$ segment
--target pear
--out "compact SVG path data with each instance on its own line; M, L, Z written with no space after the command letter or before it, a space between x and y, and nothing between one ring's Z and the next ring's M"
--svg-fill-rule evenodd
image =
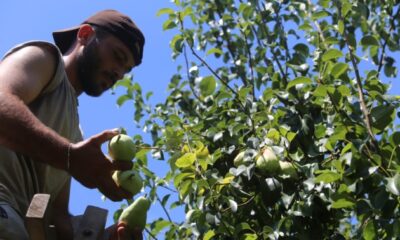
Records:
M130 136L123 134L119 134L115 136L109 141L108 148L108 150L109 154L113 160L117 160L130 161L135 157L136 151L136 146L133 140Z
M269 174L277 174L281 171L281 167L280 166L279 161L272 148L270 147L266 147L262 152L262 154L257 157L256 160L256 168L260 170L262 173Z
M128 225L129 228L133 230L138 228L142 230L144 229L146 224L147 218L147 212L150 206L151 202L144 196L140 196L142 197L137 198L133 203L123 210L123 211L120 216L119 221L124 223Z
M119 186L135 195L140 192L143 186L143 181L138 172L137 172L133 170L129 170L125 171L115 171L112 177L118 186Z
M297 179L296 178L298 177L297 172L295 167L292 163L284 161L280 161L279 163L281 168L281 174L286 175L287 175L291 178Z
M235 157L233 162L235 167L238 167L244 163L244 159L245 151L240 152L236 157Z

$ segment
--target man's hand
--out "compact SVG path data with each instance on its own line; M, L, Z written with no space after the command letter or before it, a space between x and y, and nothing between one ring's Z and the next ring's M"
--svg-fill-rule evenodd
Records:
M121 222L117 223L119 224L115 224L106 229L106 233L109 237L108 240L142 240L143 238L142 231L139 229L135 229L134 231L130 230L126 224Z
M70 151L70 167L69 171L71 175L83 185L89 188L97 188L108 198L114 201L119 201L125 198L132 198L132 194L118 187L112 178L112 173L116 170L128 170L132 168L132 163L125 161L112 161L104 155L101 149L101 145L105 142L110 140L115 135L119 134L118 130L107 130L84 141L72 145Z

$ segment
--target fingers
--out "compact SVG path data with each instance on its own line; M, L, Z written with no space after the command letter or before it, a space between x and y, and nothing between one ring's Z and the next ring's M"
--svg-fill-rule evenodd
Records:
M111 165L112 170L120 170L122 171L131 170L133 166L133 163L130 161L124 161L114 160L116 161L112 161L112 167Z
M142 230L140 229L135 229L133 233L134 240L142 240L143 238Z
M119 222L117 226L117 231L118 239L121 240L127 239L132 240L142 240L143 238L142 230L138 228L135 229L134 228L132 232L125 223L121 222Z
M128 193L116 185L116 183L111 179L113 178L106 178L98 188L106 197L113 201L120 201L124 199L128 199L129 198L131 194Z
M127 240L132 238L129 238L128 230L126 226L118 226L117 231L118 236L118 240Z
M92 136L92 141L99 145L100 145L109 140L113 137L119 134L119 130L117 127L116 129L108 130L106 130L96 135Z

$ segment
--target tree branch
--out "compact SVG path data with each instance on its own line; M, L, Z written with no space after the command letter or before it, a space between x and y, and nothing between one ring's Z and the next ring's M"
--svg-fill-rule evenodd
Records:
M270 50L272 54L273 59L277 65L282 77L283 82L285 86L286 86L288 82L287 79L285 72L278 58L277 59L277 54L273 48L270 49ZM263 23L264 24L260 24L259 26L262 30L266 36L268 36L268 32L265 28L265 25L266 27L268 23L266 22L264 18L261 18ZM257 11L260 12L261 12L260 6L257 3Z
M253 66L253 61L251 55L251 50L249 46L248 45L248 38L246 34L242 29L243 29L242 25L240 24L239 24L241 29L241 30L240 30L245 39L245 43L248 57L249 61L249 66L251 74L252 82L253 82L252 87L252 91L253 97L255 100L255 84L256 86L255 80Z
M390 22L390 27L388 35L389 35L388 37L384 39L384 42L382 46L382 50L379 62L378 69L378 78L383 66L384 58L387 45L388 41L388 38L390 38L390 33L394 30L395 26L395 22L394 22L397 17L399 17L400 13L400 8L399 6L396 12L392 17L391 15Z
M184 55L186 67L188 79L189 81L189 85L194 96L199 102L203 102L200 98L196 93L193 87L194 83L189 71L189 65L187 53L186 49L186 45L184 45L183 48Z
M362 82L361 77L358 66L355 59L354 50L349 41L346 29L345 29L343 33L344 35L344 39L348 48L350 56L351 61L355 72L357 85L358 94L361 107L361 111L363 112L364 117L364 121L366 125L367 130L370 137L375 150L379 151L379 145L372 130L370 115L366 106L365 97L364 95ZM339 9L339 13L340 19L344 20L343 19L343 18L340 14L341 11Z

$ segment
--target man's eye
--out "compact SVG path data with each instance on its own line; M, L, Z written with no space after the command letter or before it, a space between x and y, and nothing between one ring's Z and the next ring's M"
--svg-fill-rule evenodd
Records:
M114 56L115 58L118 62L122 62L123 61L123 57L121 55L114 51Z

